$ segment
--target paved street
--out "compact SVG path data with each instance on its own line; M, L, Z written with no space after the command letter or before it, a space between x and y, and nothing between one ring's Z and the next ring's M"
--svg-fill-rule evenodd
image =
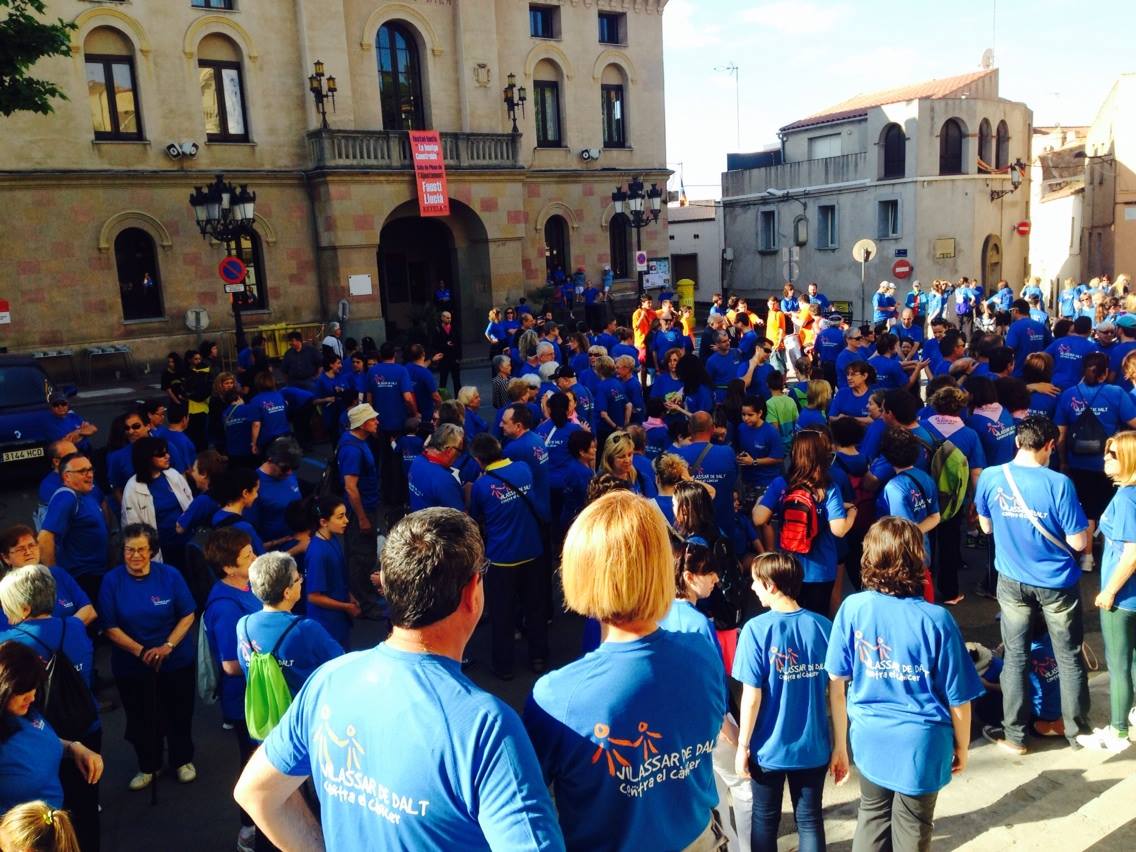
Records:
M1010 758L978 737L973 746L969 768L940 795L935 834L937 848L983 850L1055 848L1062 850L1131 850L1136 830L1136 749L1115 757L1084 751L1073 754L1054 742L1043 742L1023 758ZM222 731L217 707L198 707L195 717L197 782L181 786L170 775L160 780L157 805L151 805L149 791L130 793L125 786L136 769L131 749L123 738L124 717L120 708L103 713L106 771L102 785L104 848L124 852L139 850L207 850L232 848L239 821L230 793L237 771L237 749L231 732ZM997 645L996 604L971 594L986 552L968 549L964 553L967 566L960 577L968 598L953 611L967 639ZM77 396L73 407L105 430L111 419L133 398L148 398L157 391L147 382L122 382ZM480 661L488 659L488 629L484 623L474 636L471 649L475 662L467 671L474 681L521 709L535 679L522 665L515 680L506 684L495 679ZM826 789L826 828L831 849L850 849L858 792L855 776L845 787ZM0 524L27 520L34 504L35 481L5 481L0 488ZM551 637L554 664L567 662L579 647L583 621L565 613L554 621ZM1097 673L1091 679L1094 725L1104 724L1107 707L1107 674ZM1086 611L1087 644L1103 669L1103 650L1095 609ZM356 648L370 647L381 638L379 624L362 620L352 635ZM1083 581L1083 599L1091 602L1099 581L1095 573ZM490 391L479 368L467 370L467 381L479 380L486 399ZM783 835L792 832L791 808L786 798ZM782 837L782 850L795 848L795 835ZM99 670L109 675L105 648ZM102 697L114 697L113 686Z

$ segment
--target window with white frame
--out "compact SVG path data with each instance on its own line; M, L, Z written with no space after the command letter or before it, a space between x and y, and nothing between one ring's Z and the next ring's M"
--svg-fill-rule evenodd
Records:
M837 205L818 205L817 249L835 249L838 245Z
M758 217L758 250L762 252L776 251L778 247L777 214L776 210L761 210Z
M878 201L877 208L877 237L881 239L900 237L900 207L898 199L887 199Z

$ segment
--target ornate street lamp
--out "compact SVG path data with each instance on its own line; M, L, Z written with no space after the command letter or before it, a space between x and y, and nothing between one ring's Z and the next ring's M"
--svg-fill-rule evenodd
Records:
M315 100L317 110L321 117L322 123L322 129L326 130L330 127L326 117L326 102L330 100L334 113L335 109L335 97L337 90L336 77L327 75L325 89L325 68L322 60L316 60L314 64L314 70L308 79L309 89Z
M196 187L188 200L193 209L196 223L203 238L212 238L224 244L227 256L236 256L236 249L240 236L253 227L256 196L244 183L237 188L231 183L225 182L223 175L218 174L213 183L205 187ZM231 294L231 298L238 350L246 348L241 311L247 300L247 292Z
M995 190L991 190L991 200L992 202L1016 191L1021 186L1026 168L1026 164L1019 158L1009 166L1009 175L1011 183L1011 189Z
M636 252L642 251L641 238L642 229L659 220L662 206L662 192L654 182L646 191L643 182L636 176L629 182L626 191L619 185L611 196L615 212L627 215L630 225L636 231ZM644 294L644 274L641 270L637 272L639 297Z
M520 108L522 117L524 117L524 105L527 101L527 91L524 85L516 86L516 74L510 73L507 77L507 84L503 90L503 100L507 110L508 118L512 120L512 133L516 135L519 131L517 121L517 109Z

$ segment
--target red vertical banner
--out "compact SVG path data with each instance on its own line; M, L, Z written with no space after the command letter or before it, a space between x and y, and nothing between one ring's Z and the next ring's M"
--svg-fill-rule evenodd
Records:
M446 174L440 135L438 131L409 131L409 137L416 178L420 211L420 216L446 216L450 214Z

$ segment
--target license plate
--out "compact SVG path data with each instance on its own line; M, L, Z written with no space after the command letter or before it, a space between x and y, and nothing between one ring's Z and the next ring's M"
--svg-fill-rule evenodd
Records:
M16 461L43 457L45 453L44 447L34 447L26 449L4 452L0 458L0 462L6 463Z

